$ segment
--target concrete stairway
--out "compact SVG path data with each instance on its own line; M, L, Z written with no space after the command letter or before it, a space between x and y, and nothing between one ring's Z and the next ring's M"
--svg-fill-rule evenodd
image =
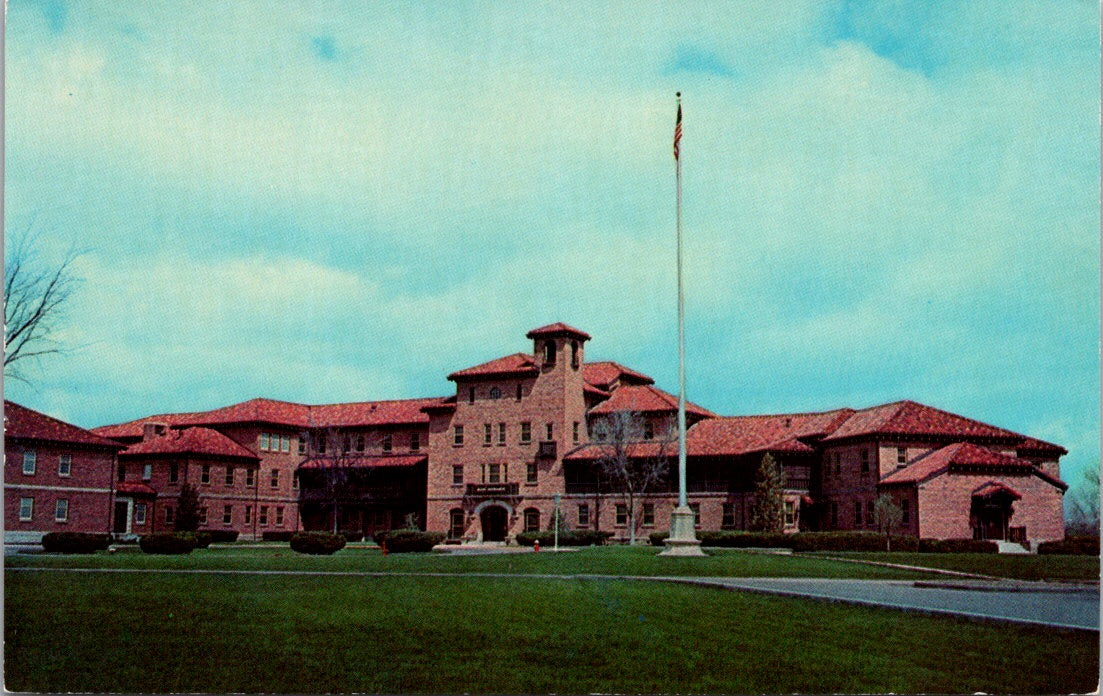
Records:
M1003 554L1030 554L1030 551L1020 544L1016 542L1013 542L997 540L998 548L998 553Z

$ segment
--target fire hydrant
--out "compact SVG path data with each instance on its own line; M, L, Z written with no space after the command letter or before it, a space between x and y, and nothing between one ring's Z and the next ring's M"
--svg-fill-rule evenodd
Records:
M540 550L540 544L539 540L535 540L534 542L534 546L533 548L534 552L539 552Z

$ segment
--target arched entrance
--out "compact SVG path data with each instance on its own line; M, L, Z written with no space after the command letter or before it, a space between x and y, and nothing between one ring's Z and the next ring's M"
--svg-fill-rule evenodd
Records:
M497 505L486 506L481 512L480 515L482 530L482 540L485 542L494 542L505 541L508 528L508 511L504 507Z
M975 539L1004 540L1009 539L1009 524L1013 511L1013 503L1021 498L1020 494L1005 485L992 481L982 486L974 491L971 500L970 519Z

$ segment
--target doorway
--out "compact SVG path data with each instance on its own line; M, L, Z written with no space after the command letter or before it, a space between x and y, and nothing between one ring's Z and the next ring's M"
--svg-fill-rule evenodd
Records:
M112 532L118 534L125 534L129 532L129 512L130 504L128 500L116 500L114 506L114 511Z
M508 513L505 508L497 505L485 507L480 516L482 528L482 540L485 542L496 542L505 541L508 527Z

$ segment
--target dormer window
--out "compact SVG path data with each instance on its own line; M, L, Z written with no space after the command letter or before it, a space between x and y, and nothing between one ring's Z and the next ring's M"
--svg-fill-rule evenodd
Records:
M544 363L547 365L554 365L556 361L555 341L547 341L544 345Z
M499 387L495 386L490 389L489 394L489 398L493 400L500 399L501 395L501 391Z

